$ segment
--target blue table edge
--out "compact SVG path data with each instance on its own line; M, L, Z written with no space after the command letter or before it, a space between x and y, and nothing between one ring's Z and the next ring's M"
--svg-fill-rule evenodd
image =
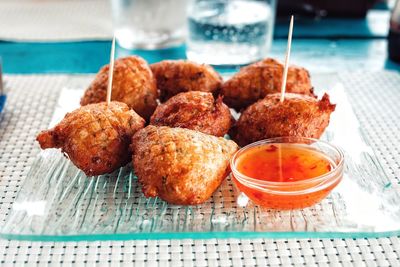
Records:
M28 241L51 241L55 242L76 241L94 241L117 240L150 240L173 239L212 239L216 238L221 239L228 239L232 238L237 239L248 239L260 238L279 239L290 238L309 239L314 238L323 239L366 238L380 238L396 236L400 236L400 230L395 231L373 232L308 232L304 231L298 232L205 232L179 232L157 233L137 233L115 234L104 234L82 235L68 235L64 236L50 235L25 235L0 233L0 238L2 239Z
M5 105L6 99L6 95L0 95L0 112L2 111Z

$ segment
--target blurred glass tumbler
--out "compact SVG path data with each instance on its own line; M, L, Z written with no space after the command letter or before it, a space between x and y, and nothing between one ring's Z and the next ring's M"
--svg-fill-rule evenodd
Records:
M207 63L212 65L221 66L243 65L257 61L267 56L271 46L275 16L275 0L191 0L188 9L188 26L187 49L187 57L191 60L202 63Z
M143 49L156 49L169 47L183 43L185 36L186 14L187 0L111 0L114 28L115 33L118 44L123 48L132 49L136 48Z

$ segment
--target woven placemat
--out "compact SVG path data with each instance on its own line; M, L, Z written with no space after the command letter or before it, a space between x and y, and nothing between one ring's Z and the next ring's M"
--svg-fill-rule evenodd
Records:
M211 266L215 265L226 266L252 266L256 265L263 266L312 265L317 264L321 266L337 265L400 266L400 237L374 239L288 239L276 240L272 239L176 240L82 242L27 242L0 240L0 265L42 264L46 265L98 263L113 266L119 264L130 265L133 261L139 266L163 265L178 266ZM0 115L0 227L4 222L28 169L39 149L34 140L38 131L48 125L61 89L70 81L70 76L62 75L42 75L38 76L5 76L9 86L7 105ZM400 158L398 133L400 129L399 94L400 74L392 72L378 72L372 73L359 72L340 74L340 80L345 86L352 102L355 111L370 143L375 147L385 169L394 182L399 182L400 172Z

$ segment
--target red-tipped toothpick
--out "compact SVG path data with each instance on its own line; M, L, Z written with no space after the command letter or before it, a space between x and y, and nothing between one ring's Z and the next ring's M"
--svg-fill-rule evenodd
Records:
M114 64L115 50L115 34L112 41L112 45L110 55L109 72L108 79L108 83L106 99L107 105L108 106L111 100L112 87L113 77Z
M291 17L289 30L288 37L288 41L286 55L285 61L284 70L282 78L281 94L280 101L283 102L285 97L286 86L287 76L289 64L290 55L292 38L294 16L292 15Z

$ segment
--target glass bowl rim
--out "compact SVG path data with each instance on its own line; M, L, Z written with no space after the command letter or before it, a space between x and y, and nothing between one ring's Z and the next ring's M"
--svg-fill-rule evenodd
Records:
M230 165L231 171L235 178L239 182L244 185L254 187L254 186L289 187L299 185L304 185L310 183L329 181L329 177L330 178L339 172L343 172L344 161L345 157L343 150L339 147L328 142L314 138L302 137L285 136L281 137L277 137L265 139L251 143L241 148L231 157L230 161ZM284 142L288 139L293 139L296 141L310 141L313 143L320 143L328 147L338 153L339 157L339 162L328 172L322 175L314 177L309 179L291 182L276 182L257 179L248 176L243 174L237 170L235 163L238 155L244 151L254 147L266 144L279 143L308 145L307 143L295 142ZM245 184L241 181L249 182L251 184ZM317 188L320 185L316 185Z

